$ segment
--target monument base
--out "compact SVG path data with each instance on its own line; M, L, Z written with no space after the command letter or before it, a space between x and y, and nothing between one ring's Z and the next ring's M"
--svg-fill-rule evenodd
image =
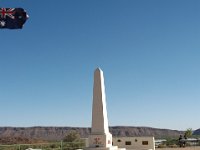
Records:
M110 147L94 147L96 148L92 147L88 147L83 150L126 150L126 148L118 148L118 146L112 146Z

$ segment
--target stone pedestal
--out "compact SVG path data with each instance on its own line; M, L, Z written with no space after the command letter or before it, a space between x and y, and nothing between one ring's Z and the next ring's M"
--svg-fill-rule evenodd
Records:
M104 135L90 135L89 138L89 146L92 148L108 147L110 147L112 146L112 136L111 134L108 134Z

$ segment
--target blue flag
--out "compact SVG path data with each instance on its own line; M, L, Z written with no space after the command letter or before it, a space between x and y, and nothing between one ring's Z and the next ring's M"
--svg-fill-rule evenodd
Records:
M23 8L0 8L0 29L6 28L9 29L22 29L23 27L23 26L28 18L28 14L26 12Z

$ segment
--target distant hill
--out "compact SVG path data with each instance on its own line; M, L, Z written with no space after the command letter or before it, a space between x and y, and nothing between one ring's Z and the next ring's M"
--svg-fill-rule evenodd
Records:
M193 130L193 135L200 135L200 128L198 129L194 131Z
M39 141L44 141L59 140L63 139L66 134L71 130L75 130L84 138L88 137L89 134L91 129L90 128L70 127L19 127L0 127L0 143L2 144L5 139L14 139L15 143L17 143L17 139L19 138L22 142L28 141L28 143L31 143L31 139L34 141L38 140ZM177 137L181 134L183 134L183 131L172 130L166 129L161 129L146 127L134 127L120 126L116 126L114 127L110 127L110 131L113 135L113 137L128 136L126 137L135 136L153 136L157 138L172 137ZM24 139L26 140L21 140Z

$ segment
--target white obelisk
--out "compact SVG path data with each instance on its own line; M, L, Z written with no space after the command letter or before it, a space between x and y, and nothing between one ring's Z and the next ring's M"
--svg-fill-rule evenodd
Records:
M104 83L104 78L102 70L101 71L98 67L95 71L94 76L93 97L92 120L92 126L91 130L92 134L109 134L108 121L107 115L106 102L105 88Z
M116 146L112 146L112 134L109 133L109 129L108 122L106 104L106 98L105 91L104 80L103 71L99 68L98 67L95 71L94 76L93 98L92 120L91 136L90 134L89 136L89 147L85 149L94 150L115 150L119 148Z

